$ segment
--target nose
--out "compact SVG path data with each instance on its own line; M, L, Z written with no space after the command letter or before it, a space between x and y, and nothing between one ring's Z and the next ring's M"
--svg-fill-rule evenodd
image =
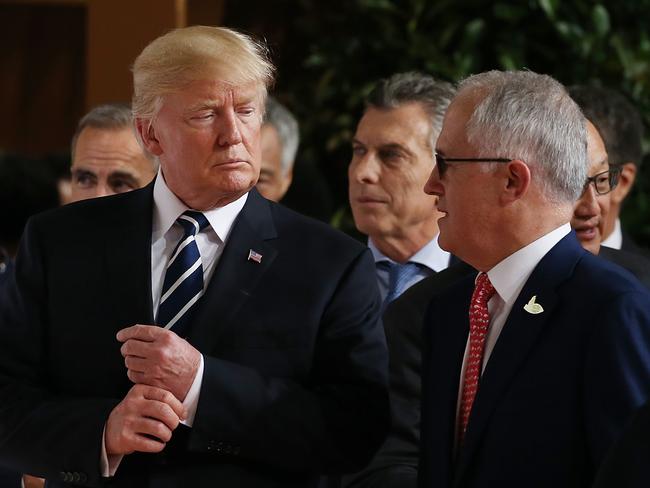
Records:
M379 181L380 167L376 160L370 153L367 153L362 156L354 156L349 167L349 178L350 180L358 183L369 184L377 183Z
M575 211L575 215L586 220L600 215L600 209L597 199L597 195L592 184L588 184L579 200L578 200Z
M95 188L95 197L101 197L105 196L114 195L115 193L109 184L105 181L98 183Z
M234 110L227 110L221 120L217 142L221 146L231 146L239 144L242 142L241 132L239 126L239 121Z
M444 188L439 177L438 169L434 167L424 187L424 192L430 195L440 196L444 196Z

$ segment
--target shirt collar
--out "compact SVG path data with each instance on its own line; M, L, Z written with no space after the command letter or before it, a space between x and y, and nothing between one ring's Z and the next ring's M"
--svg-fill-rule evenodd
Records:
M558 242L570 232L570 225L566 223L515 252L500 262L487 272L489 278L496 291L503 301L509 304L514 302L523 288L525 283L539 262Z
M160 168L154 184L153 196L154 206L152 241L156 240L167 233L181 214L189 209L169 188L166 184ZM236 200L224 206L202 212L221 241L225 243L234 222L247 200L248 192Z
M438 242L438 234L435 237L413 255L409 258L409 262L414 262L422 265L434 271L438 272L443 270L448 267L449 261L449 253L440 248ZM376 263L384 261L394 262L390 258L384 255L376 246L371 237L368 240L368 246L373 256Z
M615 222L615 227L610 236L601 242L601 246L604 246L616 249L621 249L622 245L622 241L623 239L620 220L618 217Z

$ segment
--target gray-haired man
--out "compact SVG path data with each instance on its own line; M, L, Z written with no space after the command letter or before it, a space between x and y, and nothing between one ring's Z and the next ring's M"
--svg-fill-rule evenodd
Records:
M72 163L71 168L71 200L76 201L130 191L144 186L152 180L157 170L157 162L145 152L137 141L132 120L131 108L125 104L106 104L95 107L80 119L71 144Z
M258 190L264 197L277 202L281 200L288 190L293 178L293 168L299 143L299 127L295 118L289 110L272 97L267 97L266 108L264 121L261 131L261 163L260 176L256 186Z
M349 199L357 229L369 237L368 243L376 261L378 282L385 306L409 287L425 277L446 268L449 263L449 253L441 250L437 243L439 213L436 209L436 197L423 193L423 187L434 166L434 147L441 128L445 111L454 94L453 85L416 72L409 72L394 75L379 82L367 98L365 112L358 125L352 144L353 153L349 168Z

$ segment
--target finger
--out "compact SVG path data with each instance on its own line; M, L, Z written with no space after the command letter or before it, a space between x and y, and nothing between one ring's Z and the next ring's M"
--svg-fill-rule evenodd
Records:
M165 403L170 406L177 416L182 420L186 418L186 411L182 404L173 394L166 390L152 386L146 386L143 395L146 399Z
M149 361L141 357L130 355L125 355L125 364L127 368L131 371L139 373L144 373L147 371L147 367L149 363Z
M157 348L153 347L154 342L148 342L137 339L128 339L121 345L120 351L123 357L132 356L143 358L148 358L152 357L153 352L157 350Z
M129 444L130 450L135 451L141 452L156 453L160 452L166 447L166 443L154 438L144 434L136 434L134 433L129 440Z
M161 327L153 325L147 325L137 324L118 331L116 337L119 342L124 342L130 339L137 339L148 342L152 342L159 336L161 332L167 332Z
M170 442L172 435L172 430L163 422L153 418L142 416L134 422L133 431L136 435L146 436L155 440L165 443Z
M177 414L168 404L161 402L150 400L143 405L140 412L142 415L163 423L170 431L176 430L181 420Z
M159 384L155 380L144 373L140 372L133 371L129 369L127 372L127 376L130 381L136 385L140 385L150 387L159 387Z

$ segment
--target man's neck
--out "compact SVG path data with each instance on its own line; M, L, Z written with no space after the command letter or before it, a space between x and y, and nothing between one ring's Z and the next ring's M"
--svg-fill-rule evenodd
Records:
M414 235L390 236L370 236L374 244L381 253L395 262L405 263L414 255L430 242L438 233L437 225L432 233L429 229L427 232L412 233Z

